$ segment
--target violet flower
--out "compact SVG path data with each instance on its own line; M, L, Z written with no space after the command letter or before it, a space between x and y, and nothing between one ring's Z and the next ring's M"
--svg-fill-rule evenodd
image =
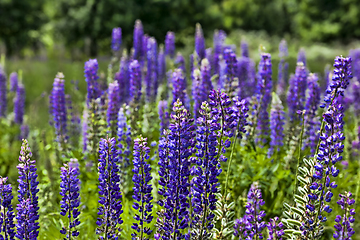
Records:
M113 28L112 33L112 38L111 47L112 51L117 52L119 51L122 43L122 32L121 28Z
M173 103L175 103L178 99L183 103L185 103L187 98L186 89L186 79L185 79L183 71L180 69L175 69L172 74L172 84L173 90L172 88L173 98Z
M214 51L212 65L213 70L214 74L219 74L219 67L220 55L222 55L223 51L224 42L226 38L226 33L222 30L215 30L213 37L213 45Z
M139 60L143 55L142 46L144 45L142 44L144 32L143 31L143 26L141 20L136 20L134 28L133 41L134 55L134 59L132 60Z
M171 57L169 58L174 58L175 56L175 36L174 32L169 32L171 31L167 32L165 39L165 54L169 56Z
M337 203L341 208L344 212L344 216L337 215L335 219L336 224L334 225L335 231L333 235L334 239L345 240L350 240L353 235L355 234L355 230L352 226L355 221L354 214L355 216L355 209L350 209L352 205L356 204L355 203L355 200L351 198L353 193L349 192L345 192L345 194L339 194L340 200L337 201Z
M225 90L230 97L232 96L233 92L235 92L237 86L235 82L235 79L237 75L237 60L236 55L231 48L225 48L224 53L224 58L226 66L225 71L226 76L225 81L225 85L224 86Z
M109 84L108 93L108 101L107 116L107 120L108 126L110 130L111 136L115 136L116 130L116 123L118 112L120 108L120 95L119 93L120 89L119 85L117 81L116 81Z
M10 91L12 92L16 92L18 84L18 74L16 72L12 72L9 77L10 85Z
M305 96L307 81L307 70L303 63L299 62L297 65L295 73L295 77L293 79L290 83L290 85L287 99L288 101L290 120L293 121L299 120L299 118L297 112L299 110L304 110Z
M161 46L160 44L159 51L157 58L157 75L160 83L164 81L166 77L166 61L164 52L164 48L162 44Z
M170 115L169 117L168 106L168 102L165 100L160 100L158 106L158 111L160 122L160 134L162 134L165 129L168 129L169 125Z
M137 60L135 60L131 62L129 66L130 80L130 95L132 98L133 102L138 103L140 102L141 96L141 90L142 84L141 71L140 66Z
M152 37L148 39L147 44L147 63L146 84L146 97L147 101L149 101L154 102L156 98L157 94L158 85L157 66L157 44L156 39Z
M84 72L85 79L87 83L87 106L90 106L90 103L100 97L101 93L98 80L99 79L98 72L98 63L96 59L91 59L85 63ZM93 109L90 110L93 111Z
M275 93L273 93L271 106L270 117L270 124L271 136L270 147L268 152L268 156L269 158L273 155L274 151L278 152L283 144L284 135L285 115L284 108L280 99Z
M200 24L198 23L196 24L195 37L195 50L200 60L204 58L205 56L205 41L202 29Z
M6 74L2 66L0 64L0 117L5 117L7 114L7 81Z
M14 99L14 121L15 123L20 125L23 123L23 119L25 110L25 90L24 85L20 83L21 84L18 84L16 91L16 95Z
M115 75L114 80L118 82L119 86L119 98L120 103L123 103L127 101L130 95L130 89L129 70L129 64L128 57L126 51L124 51L120 61L120 66L119 71L115 73Z
M267 226L269 233L267 240L280 240L284 239L281 237L285 234L284 229L284 224L280 221L279 217L276 216L276 217L270 219L266 226Z
M4 178L0 177L0 239L9 240L14 240L15 238L15 230L14 217L15 217L13 208L12 203L11 203L13 199L12 192L12 188L11 184L6 184L8 178Z

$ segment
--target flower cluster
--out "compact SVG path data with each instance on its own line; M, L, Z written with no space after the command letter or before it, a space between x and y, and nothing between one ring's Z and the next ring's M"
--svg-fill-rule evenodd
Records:
M15 123L20 124L20 126L23 122L23 118L25 109L25 90L24 85L20 83L21 84L18 84L16 91L16 95L14 101L14 119Z
M165 40L165 54L169 56L171 57L169 58L174 58L175 56L175 36L174 32L169 32L171 31L167 32Z
M264 211L260 210L260 207L264 205L265 201L262 199L262 195L261 191L256 183L253 183L250 189L247 197L248 201L246 205L246 209L244 217L235 221L235 225L234 226L235 230L234 235L242 239L263 239L262 231L266 226L265 222L261 220L266 216Z
M18 84L18 74L16 72L12 72L9 77L10 85L10 91L12 92L16 92Z
M38 210L39 212L38 199L37 193L39 192L38 185L39 183L37 179L38 176L36 172L35 160L31 160L32 154L31 150L28 144L27 140L23 140L20 153L19 160L19 164L17 167L19 172L19 176L18 199L19 203L16 208L18 212L16 216L17 222L16 226L17 230L16 237L22 239L36 240L38 236L39 232L39 222L38 224L39 217Z
M348 239L350 240L351 238L355 233L355 232L351 225L354 223L355 219L354 217L355 213L355 209L350 209L350 205L351 206L355 204L355 200L351 198L353 193L349 192L345 192L345 194L339 194L340 200L337 201L337 204L342 207L341 208L344 212L344 216L337 215L335 219L336 224L334 225L335 231L333 235L334 238L343 240Z
M115 138L110 138L106 139L101 139L100 143L98 173L99 171L99 193L100 197L99 201L100 207L98 208L97 233L101 235L101 239L105 238L108 239L116 239L120 233L120 225L123 222L120 216L123 212L121 202L122 195L120 191L119 182L120 181L119 174L119 168L118 164L119 160L115 145Z
M211 79L211 67L210 63L208 59L204 58L201 62L201 64L200 68L202 80L202 84L204 91L203 96L204 94L204 101L207 100L208 96L210 92L213 88L213 85Z
M282 236L285 234L284 229L284 225L277 216L273 218L272 217L266 225L268 229L269 233L269 235L268 240L282 240Z
M205 41L201 25L198 23L196 24L195 37L195 51L197 54L199 58L199 60L203 59L205 56Z
M121 28L113 28L112 33L112 38L111 47L112 51L116 52L120 50L121 45L122 41L122 32Z
M157 59L157 74L158 78L160 81L160 83L164 81L166 76L166 61L165 56L164 49L163 45L160 45L159 50L158 56Z
M307 83L307 70L303 63L299 62L297 65L294 79L291 81L288 94L288 100L290 120L293 121L298 119L297 111L300 110L304 110L305 95Z
M130 95L130 91L129 72L129 66L128 57L126 52L124 49L120 62L120 66L119 71L115 73L115 75L114 80L118 82L119 86L119 95L120 103L127 101Z
M160 134L162 134L164 130L168 128L169 127L169 123L170 117L168 111L167 112L168 106L168 102L165 100L161 100L160 102L159 100L158 111L160 122Z
M201 71L200 73L199 69L195 69L192 73L192 95L194 103L193 106L194 115L195 119L199 116L199 112L201 104L205 99L204 98L203 87L205 86L202 84Z
M284 108L280 99L275 93L273 93L270 116L270 124L271 136L270 147L268 153L268 157L270 157L273 155L274 151L279 151L281 146L283 146L284 131L285 119L285 115Z
M132 98L135 103L139 103L139 102L141 98L141 90L142 82L141 75L141 71L139 63L137 60L135 60L131 62L129 66L130 82L130 94Z
M223 50L224 42L226 38L226 34L224 31L220 30L216 30L214 33L213 40L214 51L212 65L214 67L212 67L214 74L219 74L219 66L220 56L223 52Z
M173 97L173 103L175 103L178 99L183 103L185 103L187 99L186 90L186 78L185 80L184 75L185 73L180 69L175 69L173 73L172 74L172 83L173 91L172 89Z
M303 64L306 68L306 62L307 64L306 57L306 53L304 49L302 48L300 48L300 49L297 56L297 62L303 63Z
M225 71L226 76L224 84L225 91L230 95L232 95L237 85L233 85L238 83L235 82L235 78L237 75L237 60L236 55L232 49L230 48L225 48L224 50L224 54L223 54L226 66Z
M187 229L189 222L189 190L190 162L190 157L194 151L195 141L195 136L193 123L193 119L189 118L189 114L179 99L174 103L173 112L171 116L172 122L170 126L169 139L169 145L159 148L159 156L163 156L168 159L160 159L161 165L167 164L166 170L162 166L158 174L162 177L168 175L165 179L159 181L159 183L163 188L160 194L165 197L159 203L165 210L164 215L166 219L161 226L158 227L158 232L155 237L155 239L169 239L170 237L174 239L183 239L185 236L183 229ZM164 154L164 152L168 151L168 155Z
M141 20L136 20L134 28L133 41L134 55L134 59L135 59L139 60L143 55L142 46L142 42L144 33L143 30L143 26Z
M158 86L157 65L157 44L156 39L152 37L148 39L147 44L147 64L146 85L146 95L147 101L155 101L155 100L157 93Z
M153 218L151 214L153 205L152 204L152 187L150 183L151 179L151 167L148 162L150 149L147 145L146 138L140 137L141 138L135 139L134 144L133 173L134 171L133 180L134 184L133 191L133 198L134 200L133 207L138 213L134 218L137 222L133 223L132 227L136 232L131 235L135 238L139 235L141 237L135 239L145 240L150 238L144 237L145 234L149 236L152 232L149 227L145 227L145 224L150 224Z
M84 73L85 79L87 83L87 105L90 106L90 103L100 97L101 93L101 91L99 87L98 78L99 80L98 71L98 63L96 59L91 59L85 63L84 69Z
M118 112L120 108L120 95L119 93L120 89L119 85L117 81L116 81L109 84L108 93L108 106L106 116L107 114L107 120L109 128L110 128L111 136L114 136L116 132L116 123Z
M11 203L13 198L12 193L12 187L10 184L6 184L8 178L4 178L0 177L0 239L8 240L13 240L15 236L15 232L14 227L15 229L14 219L15 215L14 214L12 203Z
M254 92L253 90L255 85L256 85L255 72L255 64L253 60L247 57L241 57L237 59L238 66L237 64L237 72L239 91L238 95L242 98L247 98L253 96Z
M61 209L60 214L63 216L68 218L68 226L64 227L60 230L61 233L66 235L66 239L71 239L71 236L76 237L80 234L76 227L80 225L79 217L80 213L79 209L80 203L80 185L79 174L80 176L79 165L77 159L70 159L70 161L68 164L64 164L64 167L61 167L61 175L60 190L61 188L60 195L62 196L62 200L60 202Z
M2 66L0 64L0 117L5 117L7 113L7 81L6 74Z

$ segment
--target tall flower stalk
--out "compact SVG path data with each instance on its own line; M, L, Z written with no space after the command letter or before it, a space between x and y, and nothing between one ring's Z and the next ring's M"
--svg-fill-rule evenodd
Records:
M13 198L12 193L12 187L10 184L6 184L8 178L4 178L0 177L0 239L7 240L11 240L15 239L15 230L14 217L15 217L13 209L12 202L11 204Z
M77 228L80 224L79 217L80 213L79 209L80 203L80 182L79 177L80 173L79 166L77 159L70 159L69 163L64 165L61 169L60 195L62 196L62 200L60 201L61 209L60 214L63 216L68 218L67 221L68 225L60 230L60 233L64 234L67 240L73 239L79 236L79 232Z
M5 117L7 114L7 81L6 74L3 68L4 67L0 65L0 117Z
M334 225L335 231L333 235L334 239L345 240L345 239L349 239L350 240L351 238L355 233L355 231L352 225L355 221L354 214L355 216L355 209L351 209L351 206L355 204L355 200L351 198L353 193L349 192L345 192L345 194L339 194L340 200L337 201L337 204L340 206L344 213L341 217L341 215L337 215L335 219L336 224Z
M152 214L152 200L153 198L151 194L152 188L150 182L152 178L151 175L151 167L148 162L150 149L147 145L146 139L141 136L134 141L134 151L133 166L134 164L133 173L134 171L133 180L134 184L133 191L134 189L133 198L134 200L133 207L137 212L134 217L137 222L133 223L132 227L136 232L132 233L132 237L141 240L148 240L152 232L152 230L144 224L150 224L153 218Z
M101 239L117 239L120 234L120 226L123 222L121 218L122 210L121 200L122 196L120 190L119 184L120 180L119 175L119 169L118 164L119 160L115 145L116 143L115 138L110 138L106 139L101 139L100 143L98 173L99 171L99 193L100 197L99 202L100 206L98 209L98 216L97 223L98 227L96 232L99 234Z
M24 139L21 148L19 159L19 164L17 167L19 172L19 176L18 199L19 203L16 208L18 212L16 217L17 221L16 227L17 229L16 237L20 239L24 239L35 240L38 238L39 230L39 216L38 212L39 210L37 193L39 192L38 185L39 183L37 179L38 176L36 172L35 160L31 160L32 154L31 150L28 144L27 140Z

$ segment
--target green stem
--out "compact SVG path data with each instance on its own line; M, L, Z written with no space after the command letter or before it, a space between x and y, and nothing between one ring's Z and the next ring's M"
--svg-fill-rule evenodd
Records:
M295 182L294 187L293 196L295 195L298 183L297 179L298 175L298 169L300 165L301 153L302 144L303 136L305 125L305 120L304 113L303 111L302 118L302 128L299 141L299 145L298 158L296 169Z

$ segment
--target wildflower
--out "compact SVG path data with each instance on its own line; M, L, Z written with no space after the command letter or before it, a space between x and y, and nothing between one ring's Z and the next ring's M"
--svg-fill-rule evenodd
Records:
M254 86L256 86L255 71L255 64L253 60L249 58L245 57L241 57L237 59L238 66L237 64L237 76L238 80L239 92L238 94L240 98L245 98L252 97L255 92L255 90Z
M121 181L123 185L124 183L125 176L127 173L127 169L130 164L130 160L129 158L131 153L130 148L132 144L131 133L131 128L129 124L127 122L127 118L125 114L125 108L120 108L120 109L118 113L117 130L118 155L120 159L122 177Z
M141 240L150 239L144 236L145 234L150 236L151 232L150 228L145 226L145 224L150 224L153 218L151 214L153 205L152 204L152 200L153 198L151 194L152 188L150 182L152 178L150 173L151 169L150 165L148 162L150 149L147 145L146 138L141 137L134 141L134 154L133 163L134 167L133 172L134 172L133 179L134 184L133 191L134 189L133 198L134 200L133 207L139 214L135 214L134 218L137 222L133 223L132 228L137 231L131 235L136 238L139 234Z
M120 89L119 85L117 81L116 81L109 84L108 93L108 106L106 116L107 114L107 120L108 126L112 135L110 136L114 136L116 132L116 123L117 117L120 107L120 95L119 93Z
M15 123L20 124L20 126L23 122L23 118L25 109L25 90L24 85L20 83L17 88L16 91L16 95L14 101L14 119Z
M98 78L99 80L98 71L98 63L96 59L88 59L90 60L85 63L84 71L85 75L85 79L87 83L87 105L90 106L90 103L100 97L101 93L101 91L99 87Z
M270 158L273 154L274 150L279 151L281 146L283 146L284 130L285 118L285 114L283 106L281 101L279 97L274 93L273 93L270 116L270 124L271 136L270 147L268 153L268 157Z
M350 209L350 205L351 206L355 204L355 200L351 198L353 193L349 192L345 192L345 194L339 194L340 200L337 201L337 204L342 207L340 208L345 211L343 216L337 215L335 219L336 224L334 225L335 231L334 235L332 236L336 239L351 239L351 238L355 233L354 228L353 230L352 225L355 221L354 214L355 216L355 209Z
M127 101L130 95L130 90L129 71L129 63L127 54L125 50L124 51L120 61L120 67L119 71L115 73L115 75L114 80L118 82L119 86L119 98L120 103L123 103Z
M205 41L202 29L200 24L198 23L196 24L195 37L195 50L200 60L204 58L205 56Z
M299 62L301 63L298 63L296 69L295 76L291 82L290 81L290 85L288 95L289 113L291 121L297 120L298 116L296 112L299 110L303 110L304 108L305 96L307 80L307 71L303 63Z
M116 239L119 234L120 230L120 226L123 222L121 218L122 210L121 199L122 197L119 186L119 169L118 164L119 160L117 152L115 148L115 138L109 138L107 139L101 139L100 143L98 172L99 172L99 193L100 197L99 202L100 206L98 209L98 218L96 222L98 226L97 230L97 234L101 235L101 239L105 238L108 239Z
M144 33L143 30L143 26L141 20L136 20L134 28L133 41L134 55L134 59L140 60L139 59L143 56L143 52L142 47L143 46L142 42Z
M16 208L18 212L16 217L17 221L16 227L17 229L16 238L23 239L36 240L38 236L39 232L39 222L38 224L39 217L38 210L39 212L38 199L37 193L39 192L38 185L39 183L37 179L38 176L36 172L35 160L31 160L32 155L31 150L28 144L27 140L23 139L19 159L19 164L17 167L19 172L19 176L18 183L19 181L18 192L18 199L19 203Z
M166 62L165 58L164 49L163 45L160 45L159 50L159 51L157 59L157 75L159 79L161 82L165 79L166 75Z
M114 52L115 52L119 51L122 43L122 32L121 28L113 28L112 33L112 40L111 47Z
M221 56L223 52L224 42L226 38L226 33L222 30L215 30L213 37L213 44L214 52L212 66L213 66L214 74L219 74L219 68L220 54Z
M172 74L172 83L173 91L172 89L173 97L173 103L177 101L178 98L182 103L185 103L187 98L186 91L186 84L184 76L184 74L181 69L175 69L173 73Z
M18 74L16 72L12 72L9 77L10 83L10 91L12 92L16 92L18 85Z
M169 31L170 32L167 32L165 40L165 54L169 56L171 57L169 58L174 58L175 56L175 35L174 33Z
M286 84L288 83L288 64L289 63L285 62L285 59L288 55L288 51L287 44L286 40L283 39L279 44L279 55L280 59L278 67L278 84L277 93L280 95L282 95L286 88Z
M6 74L2 66L0 64L0 117L5 117L7 113L7 83Z
M147 44L147 64L146 85L146 95L147 101L154 101L156 98L158 86L157 65L157 44L155 38L150 38L148 39Z
M167 110L168 106L168 104L166 100L161 100L160 102L159 100L158 111L160 122L160 133L162 134L165 129L168 129L169 125L169 122L170 118L169 114Z
M61 167L61 175L60 190L61 188L60 195L62 196L62 200L60 202L61 208L60 215L68 217L68 226L64 227L59 232L67 236L65 239L71 239L71 236L76 237L80 234L76 227L80 225L79 217L80 213L79 209L80 201L80 185L79 174L80 176L79 165L77 159L70 159L70 162L68 164L64 164L64 167Z
M15 227L14 220L13 220L15 216L14 213L12 203L11 204L13 198L12 193L12 187L10 184L6 184L8 178L4 178L0 177L0 207L1 211L0 218L0 239L9 240L13 240L15 236Z
M266 226L267 226L269 233L269 235L268 240L282 240L282 236L285 234L284 230L284 226L282 222L278 220L280 219L276 216L276 217L270 219Z
M226 76L225 80L224 84L225 83L224 87L227 93L227 94L232 95L232 94L235 90L237 86L235 80L237 73L237 61L236 54L230 49L232 48L225 48L224 53L224 58L226 66L225 71Z
M141 89L142 83L140 66L137 60L133 60L130 64L129 66L130 80L130 94L132 98L135 103L139 103L139 102L141 98Z
M297 62L303 63L303 64L306 68L306 53L304 49L302 48L301 47L298 53L297 60Z

